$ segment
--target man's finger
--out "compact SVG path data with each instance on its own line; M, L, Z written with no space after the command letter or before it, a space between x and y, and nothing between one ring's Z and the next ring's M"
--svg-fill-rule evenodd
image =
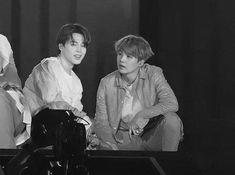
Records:
M130 127L129 132L130 139L132 136L132 129Z

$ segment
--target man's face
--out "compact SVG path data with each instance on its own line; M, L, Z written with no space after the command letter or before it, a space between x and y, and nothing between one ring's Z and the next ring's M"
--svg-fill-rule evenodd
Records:
M137 61L139 60L135 57L130 55L127 55L123 52L118 52L117 55L117 65L118 69L121 74L128 74L136 71L139 70L140 66L144 65L143 64L143 61Z
M69 64L73 66L73 65L77 65L81 63L86 53L86 49L87 50L84 44L84 39L82 35L78 33L73 33L72 38L69 40L63 45L64 44L59 44L59 48L61 52L61 54L66 60Z

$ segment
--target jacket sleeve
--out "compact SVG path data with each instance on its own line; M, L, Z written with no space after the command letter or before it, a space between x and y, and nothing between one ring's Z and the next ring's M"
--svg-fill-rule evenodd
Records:
M144 116L144 118L151 118L155 116L156 116L170 112L177 112L178 110L178 103L176 97L174 93L164 76L162 72L162 69L158 68L159 69L155 69L152 73L151 80L154 84L156 95L156 99L155 104L141 111L139 115Z
M108 116L106 103L105 96L105 83L104 79L102 79L99 85L97 93L96 109L95 124L95 132L98 138L105 142L109 142L115 144L116 144L116 142L113 137L113 130L110 126Z
M34 115L43 107L47 105L48 103L53 102L55 98L58 93L58 85L57 87L55 76L54 77L52 70L51 72L48 66L49 65L44 64L42 65L41 63L35 67L30 75L26 81L23 90L30 107L31 114Z

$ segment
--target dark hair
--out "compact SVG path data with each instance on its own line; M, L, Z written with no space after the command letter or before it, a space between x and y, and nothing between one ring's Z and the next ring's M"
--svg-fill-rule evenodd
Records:
M139 36L132 35L128 35L115 42L115 49L116 53L120 52L124 52L125 54L130 55L136 57L139 61L143 60L145 61L150 58L150 57L154 55L154 53L152 50L150 45L143 37Z
M59 44L63 44L64 45L68 40L73 39L73 36L71 36L75 33L78 33L82 35L83 35L84 39L84 44L87 48L91 41L91 37L89 31L84 26L80 24L75 23L73 24L66 24L62 26L59 30L57 34L56 41L58 47Z

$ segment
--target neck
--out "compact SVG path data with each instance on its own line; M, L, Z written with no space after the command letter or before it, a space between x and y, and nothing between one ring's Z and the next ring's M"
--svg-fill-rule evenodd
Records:
M139 70L138 68L137 70L136 70L133 72L126 74L122 74L122 78L127 84L127 85L131 86L130 85L134 83L138 76Z
M58 58L64 70L70 75L71 75L72 71L73 65L68 62L64 57L60 55Z

